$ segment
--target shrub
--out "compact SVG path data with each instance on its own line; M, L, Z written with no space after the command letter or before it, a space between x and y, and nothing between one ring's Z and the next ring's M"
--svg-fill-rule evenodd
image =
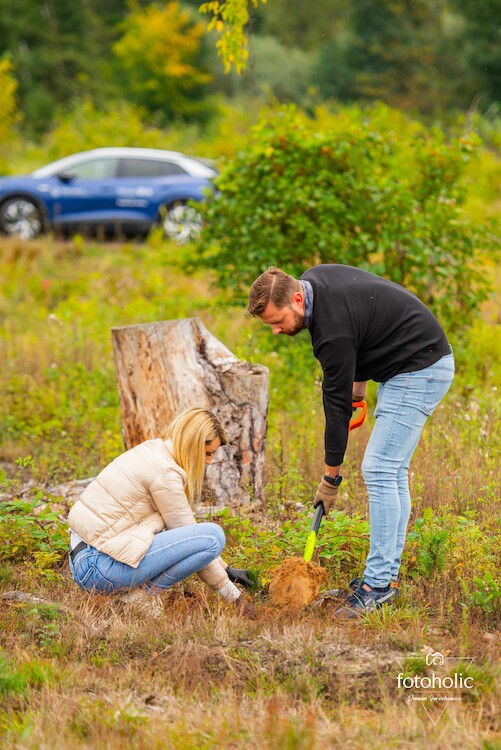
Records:
M52 508L51 503L57 499L42 492L36 492L33 498L26 499L13 496L12 499L0 502L0 560L16 563L24 561L33 573L41 575L50 581L56 577L52 569L59 564L69 549L68 526L60 519L58 511ZM14 490L24 469L32 467L31 457L18 459L17 463L20 468L14 478L3 486L0 490Z
M273 264L297 276L313 264L334 262L360 266L412 289L452 330L464 328L487 295L488 284L481 268L479 246L489 250L495 244L481 226L468 221L463 205L465 195L461 183L462 170L478 143L476 137L462 137L447 143L442 133L406 119L401 114L380 106L363 112L354 108L319 122L292 107L282 108L266 117L254 129L248 145L223 170L217 182L218 192L201 208L206 224L193 266L213 269L221 286L230 288L238 299L258 274Z

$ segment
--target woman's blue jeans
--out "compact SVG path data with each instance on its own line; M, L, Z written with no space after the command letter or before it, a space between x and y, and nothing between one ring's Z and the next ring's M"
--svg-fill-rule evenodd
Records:
M74 561L70 560L70 567L72 575L77 584L85 590L107 593L114 591L125 590L147 584L146 588L153 591L166 589L203 568L220 555L225 543L225 536L221 527L213 523L199 523L168 530L155 534L151 546L136 568L120 562L90 546L76 555Z
M362 464L362 470L369 497L370 529L370 550L366 562L364 580L372 587L387 587L391 580L397 580L411 506L408 479L409 465L426 421L449 390L454 376L454 359L451 353L423 370L400 374L378 385L375 424L367 446Z

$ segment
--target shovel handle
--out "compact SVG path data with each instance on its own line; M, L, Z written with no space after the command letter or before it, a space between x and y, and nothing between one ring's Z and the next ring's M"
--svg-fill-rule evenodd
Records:
M313 555L318 531L325 512L323 503L321 502L317 505L311 529L307 538L304 555L304 560L308 562L311 561Z
M354 417L350 422L349 427L349 432L357 428L362 425L365 420L367 411L367 402L364 400L356 402L353 402L352 406L357 409L361 409L361 412Z
M316 508L314 518L312 524L311 531L314 531L317 535L323 516L325 515L325 511L324 507L323 502L319 502Z

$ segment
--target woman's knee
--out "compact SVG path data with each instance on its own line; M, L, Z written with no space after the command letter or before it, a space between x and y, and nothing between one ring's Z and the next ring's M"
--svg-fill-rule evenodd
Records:
M224 548L225 544L225 534L222 528L218 524L207 522L207 523L199 524L204 527L204 531L210 534L211 537L213 537L215 545L217 546L218 550L217 554L220 554Z

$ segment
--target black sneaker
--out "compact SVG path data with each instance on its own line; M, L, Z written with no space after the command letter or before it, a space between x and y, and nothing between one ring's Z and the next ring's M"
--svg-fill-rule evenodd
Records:
M356 577L350 581L348 585L349 589L353 590L353 591L357 589L364 581L363 577ZM391 588L395 589L398 595L399 590L399 586L398 581L391 580L390 583Z
M335 611L336 616L346 619L351 619L361 614L379 609L384 604L389 602L396 598L398 594L398 589L389 585L385 588L381 589L372 589L363 580L358 588L351 594L347 596L342 607Z

